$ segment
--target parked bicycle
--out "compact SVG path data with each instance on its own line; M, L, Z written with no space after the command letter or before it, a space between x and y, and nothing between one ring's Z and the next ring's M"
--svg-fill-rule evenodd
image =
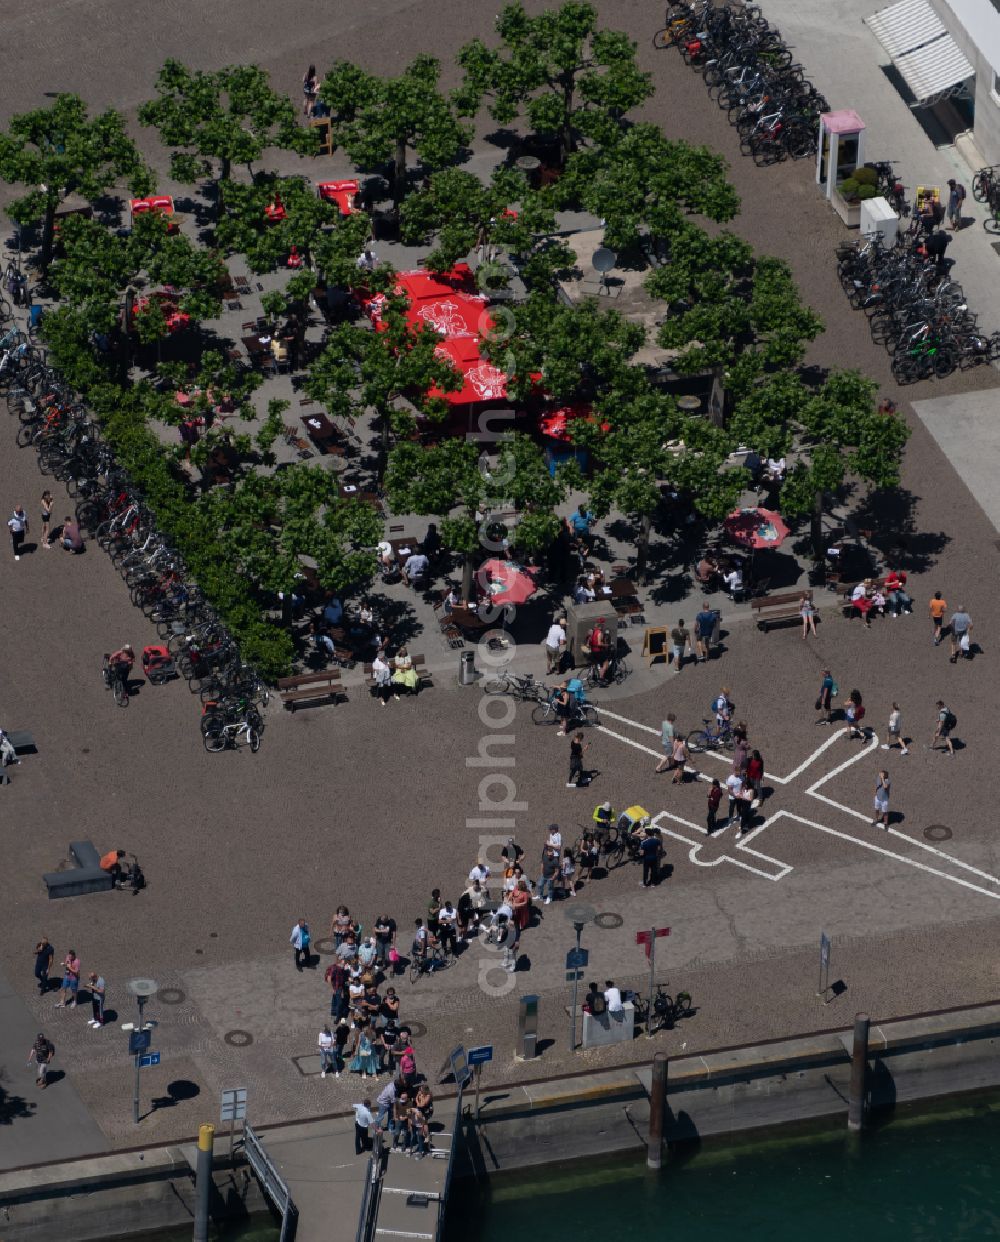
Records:
M724 721L721 725L709 718L703 718L703 729L692 732L687 739L688 748L692 751L704 751L724 749L729 750L733 749L734 743L734 736L730 721Z
M548 688L535 680L531 673L520 677L504 668L497 674L484 680L482 688L484 693L490 695L507 695L519 701L542 702L549 692Z
M547 699L534 707L532 713L532 720L537 725L550 725L560 723L565 717L559 713L557 702L558 691L552 691ZM597 708L587 701L573 701L569 707L567 728L580 725L595 726L599 724Z
M260 733L249 714L240 719L228 721L214 715L209 717L207 723L203 725L203 742L206 752L217 753L230 748L237 748L244 736L253 754L260 748Z
M691 995L685 991L678 992L675 997L667 992L664 985L658 985L653 1000L651 1017L649 999L634 992L631 999L635 1009L635 1021L645 1027L650 1034L665 1029L672 1030L678 1021L694 1014Z

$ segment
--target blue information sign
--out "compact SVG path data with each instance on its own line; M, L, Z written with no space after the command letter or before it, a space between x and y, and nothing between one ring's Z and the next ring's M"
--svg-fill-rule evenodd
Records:
M129 1053L135 1055L143 1053L150 1047L152 1031L146 1029L137 1031L133 1030L129 1035Z
M144 1068L159 1065L161 1058L161 1052L157 1051L141 1055L138 1059L139 1067Z
M469 1049L467 1053L467 1063L471 1067L487 1063L492 1061L494 1049L492 1045L487 1045Z

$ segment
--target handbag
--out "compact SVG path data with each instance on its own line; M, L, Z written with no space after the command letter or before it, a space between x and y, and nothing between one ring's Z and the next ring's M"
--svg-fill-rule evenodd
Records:
M396 964L400 961L398 950L394 947L390 947L388 956L390 963Z
M970 638L968 632L962 634L960 641L960 648L964 654L970 652Z

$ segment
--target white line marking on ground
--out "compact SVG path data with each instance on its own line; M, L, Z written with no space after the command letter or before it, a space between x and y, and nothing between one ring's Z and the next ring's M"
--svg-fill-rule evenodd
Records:
M995 899L1000 899L1000 893L983 888L957 876L950 875L946 872L892 851L868 841L837 830L799 816L791 812L783 811L778 814L807 826L814 828L826 834L849 842L912 867L945 879ZM941 856L953 864L956 860L946 855Z
M651 821L662 833L691 847L688 854L689 861L698 866L709 868L727 862L772 881L780 880L792 871L792 866L770 856L749 848L750 836L737 840L734 849L772 866L777 872L766 871L730 854L723 854L712 860L703 860L698 856L705 841L719 839L728 828L721 830L710 839L706 829L670 812L662 811ZM703 840L692 841L684 835L666 827L660 822L665 819L680 824L698 834Z

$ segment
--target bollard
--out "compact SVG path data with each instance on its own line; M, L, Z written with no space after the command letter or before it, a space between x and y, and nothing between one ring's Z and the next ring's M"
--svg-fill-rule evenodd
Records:
M529 1060L535 1057L537 1050L538 1006L539 997L533 994L525 994L520 998L519 1005L518 1028L518 1043L514 1059L521 1060Z
M864 1126L866 1079L869 1025L869 1015L860 1012L855 1018L852 1049L852 1057L849 1096L848 1131L861 1131Z
M471 685L476 683L478 675L475 666L475 651L463 651L460 656L459 675L459 684L463 686Z
M213 1149L215 1126L204 1123L199 1130L196 1176L196 1197L193 1242L208 1242L209 1234L209 1209L212 1186Z
M647 1142L647 1168L657 1170L661 1168L663 1134L668 1080L668 1054L662 1051L656 1053L653 1058L650 1097L649 1131Z

